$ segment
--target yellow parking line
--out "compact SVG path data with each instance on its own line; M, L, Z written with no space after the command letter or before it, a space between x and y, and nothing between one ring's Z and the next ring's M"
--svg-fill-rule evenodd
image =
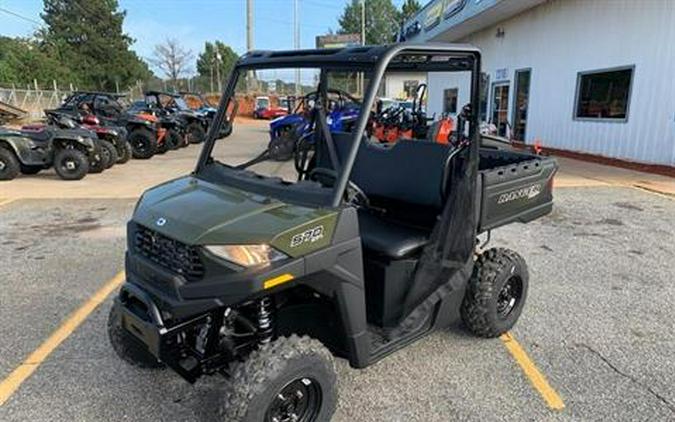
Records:
M543 398L549 408L555 410L562 410L565 406L560 396L550 385L543 374L539 371L537 367L511 333L505 333L500 338L505 346L521 368L531 383Z
M639 185L630 185L630 187L637 190L664 198L672 200L675 200L675 195L668 193L663 192L653 189Z
M61 325L6 378L0 382L0 408L11 397L22 384L46 359L53 351L77 329L80 325L108 296L112 292L120 286L126 278L124 272L120 272L111 279L92 296L79 308L72 313Z
M16 201L17 200L16 198L12 199L4 199L0 198L0 207L4 206Z

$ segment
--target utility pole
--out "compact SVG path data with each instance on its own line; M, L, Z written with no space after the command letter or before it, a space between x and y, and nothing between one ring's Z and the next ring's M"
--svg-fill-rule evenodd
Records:
M299 15L299 0L294 0L294 11L293 15L294 31L294 49L300 49L300 38ZM300 96L300 69L295 69L295 95L296 97Z
M361 44L364 45L366 44L366 24L365 20L366 16L365 9L365 0L361 0ZM361 96L364 91L364 80L363 73L359 72L357 75L357 79L358 91Z
M213 69L213 66L215 58L211 60L210 65L210 92L213 93L214 89Z
M247 52L251 52L254 48L254 9L254 0L247 0L246 12L247 40ZM256 88L252 86L255 81L255 76L253 72L249 70L247 77L249 81L249 87Z
M361 41L362 45L366 45L365 24L365 0L361 0Z
M221 93L222 91L222 82L220 72L220 65L222 61L222 57L220 53L221 52L216 52L216 76L217 80L218 92Z

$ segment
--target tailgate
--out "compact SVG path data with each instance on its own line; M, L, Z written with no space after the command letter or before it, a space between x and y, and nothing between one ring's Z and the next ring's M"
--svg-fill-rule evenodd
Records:
M514 222L528 222L547 214L551 211L553 206L552 187L553 177L558 167L557 163L552 157L532 156L532 159L525 160L520 162L481 171L479 185L481 190L480 205L479 232L488 230Z

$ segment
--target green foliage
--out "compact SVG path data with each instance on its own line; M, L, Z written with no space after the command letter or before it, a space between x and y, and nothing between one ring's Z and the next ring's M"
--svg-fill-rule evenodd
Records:
M365 22L366 44L384 44L392 42L394 35L398 31L400 24L400 16L399 12L391 0L367 0L365 3ZM344 34L349 33L361 34L361 0L353 0L347 4L339 20L340 27L338 33Z
M59 60L43 50L38 42L28 39L18 38L0 37L0 83L7 85L14 84L21 86L32 85L35 79L42 87L51 86L53 80L66 81L76 84L80 82L77 75L73 75L67 67Z
M204 81L210 81L213 77L214 86L217 86L217 73L220 73L221 82L227 80L238 58L237 53L230 47L220 41L215 41L214 43L208 42L205 43L204 51L200 53L197 59L197 71L200 77ZM217 67L217 54L220 54L221 58L220 62Z
M414 16L420 11L422 7L418 0L406 0L401 9L399 22L404 22Z
M147 65L129 48L134 40L123 32L122 27L126 12L120 11L117 0L44 0L44 11L41 15L47 26L38 33L41 43L41 49L52 57L67 65L73 75L86 87L104 90L114 90L117 84L123 88L132 84L137 80L147 80L151 75Z

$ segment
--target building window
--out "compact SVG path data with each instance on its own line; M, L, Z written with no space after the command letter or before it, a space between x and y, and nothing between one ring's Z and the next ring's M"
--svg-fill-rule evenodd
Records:
M575 117L579 119L595 119L625 121L628 115L632 79L634 68L629 67L604 71L586 72L579 73L577 87Z
M419 80L407 80L403 82L403 86L406 97L407 98L415 98L419 84Z
M457 114L458 92L458 88L453 88L451 89L444 89L444 106L443 111L447 114Z

